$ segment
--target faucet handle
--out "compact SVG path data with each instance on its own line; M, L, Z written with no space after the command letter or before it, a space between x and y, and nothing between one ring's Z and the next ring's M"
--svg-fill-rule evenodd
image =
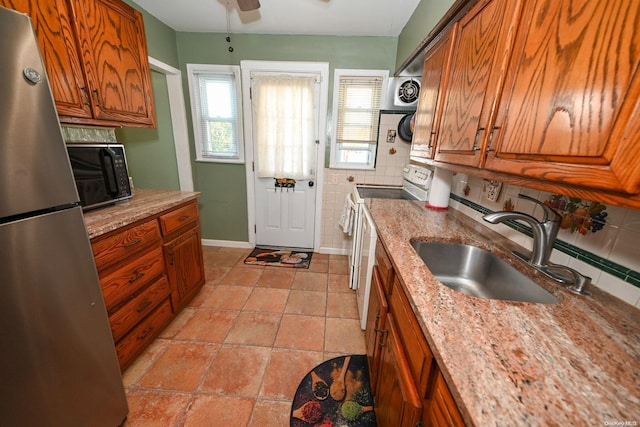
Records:
M548 206L542 202L532 197L521 193L517 196L522 199L528 200L534 203L539 205L543 210L543 222L549 221L556 222L560 222L562 218L556 211Z

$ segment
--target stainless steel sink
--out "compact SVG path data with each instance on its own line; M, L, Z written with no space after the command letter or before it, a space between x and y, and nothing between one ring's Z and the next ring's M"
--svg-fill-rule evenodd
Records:
M473 245L420 241L415 241L411 244L424 262L434 275L438 281L452 289L465 294L481 298L549 304L557 303L558 299L496 255Z

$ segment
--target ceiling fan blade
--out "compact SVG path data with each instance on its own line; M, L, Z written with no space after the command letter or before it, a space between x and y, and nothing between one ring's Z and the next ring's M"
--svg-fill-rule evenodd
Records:
M259 0L237 0L238 5L241 11L251 11L260 8L260 4Z

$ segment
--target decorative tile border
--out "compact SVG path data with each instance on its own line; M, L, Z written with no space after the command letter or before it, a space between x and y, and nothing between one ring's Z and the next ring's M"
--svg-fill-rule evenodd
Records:
M640 273L624 266L608 260L597 255L561 240L557 239L554 244L554 248L572 257L582 261L630 284L636 287L640 288ZM451 193L450 198L484 215L495 212L483 206L455 194ZM510 220L504 222L504 224L530 237L534 236L533 235L531 228L518 222Z

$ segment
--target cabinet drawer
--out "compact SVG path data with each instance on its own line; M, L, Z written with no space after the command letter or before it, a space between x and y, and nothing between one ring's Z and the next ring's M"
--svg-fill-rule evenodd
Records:
M171 305L169 299L165 299L163 303L159 306L147 317L135 327L116 344L116 350L121 369L127 366L133 359L168 323L172 317Z
M133 254L153 244L161 241L161 237L156 220L151 220L106 238L92 242L92 248L97 268L101 270L110 265L120 260L125 260Z
M163 215L159 218L161 229L164 236L176 231L193 223L198 220L198 213L197 204L194 202Z
M397 278L393 282L393 290L389 299L390 310L395 317L399 337L404 347L412 374L415 381L418 386L418 390L421 396L425 397L432 368L433 357L420 327L401 286Z
M139 258L107 275L101 278L101 285L106 305L109 312L130 296L165 272L162 249L159 247L143 255Z
M380 274L380 278L386 295L390 295L391 290L393 281L394 273L392 264L387 254L385 249L380 240L378 240L376 244L376 264L378 268Z
M117 341L129 331L132 327L146 316L168 296L170 292L169 284L166 277L162 276L161 278L152 284L114 313L110 318L110 322L114 340Z

